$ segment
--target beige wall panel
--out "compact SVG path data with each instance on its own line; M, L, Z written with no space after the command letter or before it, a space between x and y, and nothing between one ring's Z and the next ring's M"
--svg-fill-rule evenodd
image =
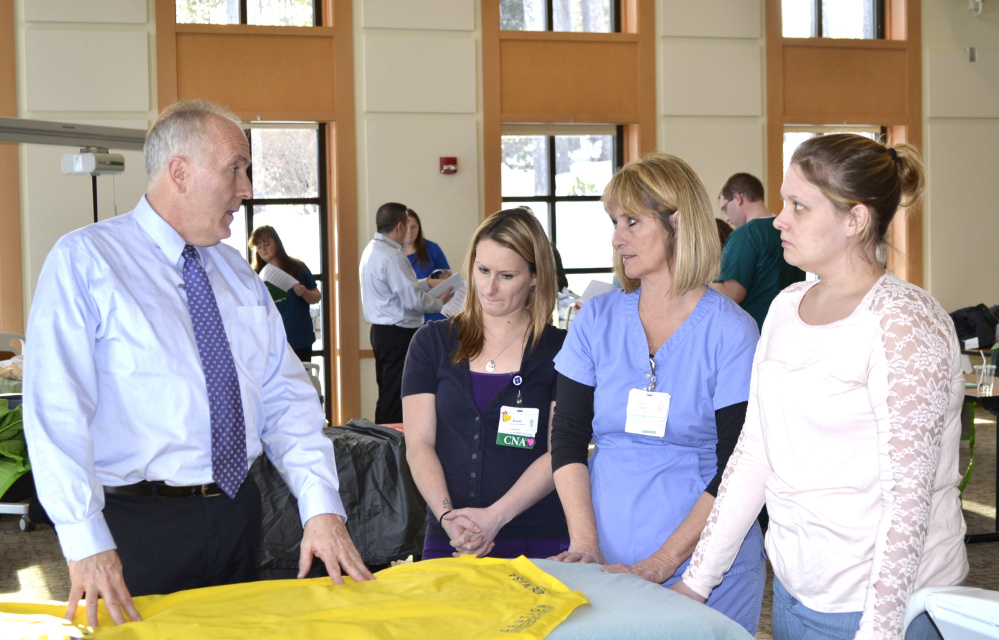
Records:
M999 123L947 123L931 122L927 128L928 207L924 210L928 247L926 252L928 272L927 288L948 311L983 302L990 305L999 301L999 254L996 250L996 239L999 235L999 218L996 214L995 191L987 187L995 182L995 151L999 146Z
M843 123L881 125L905 123L907 114L906 54L903 43L875 42L871 48L845 48L832 41L829 45L784 46L783 104L786 123L817 124Z
M150 108L148 52L148 36L146 32L51 30L28 30L23 33L24 41L24 65L25 101L27 111L112 111L116 112L131 111L147 112Z
M999 50L976 50L977 62L970 62L968 51L928 51L926 80L928 95L927 117L978 118L999 118Z
M213 100L246 117L269 119L332 120L335 116L336 105L334 90L334 39L330 37L288 37L275 33L187 32L177 34L177 85L179 98L201 98ZM312 64L302 64L302 60L319 61Z
M716 196L725 180L735 172L747 172L755 175L765 182L763 165L765 156L763 151L764 135L763 123L690 122L672 118L661 123L661 150L680 157L689 163L701 178L713 204L717 200ZM716 216L723 217L721 211L715 211Z
M928 51L954 49L963 49L969 46L976 46L994 49L999 31L999 9L994 2L985 2L982 13L976 17L970 14L968 2L932 0L922 0L921 6L923 48Z
M362 4L362 12L363 28L384 28L473 31L475 27L475 2L471 0L365 0Z
M68 147L22 144L22 223L25 300L30 302L45 258L57 240L67 233L93 222L93 194L91 177L84 175L66 175L61 172L61 158L63 154L79 152L79 147ZM125 156L125 171L119 174L97 176L98 211L101 221L115 216L115 206L119 215L131 211L145 192L148 183L143 164L143 154L139 150L111 150ZM77 123L140 129L148 128L146 121L91 121L76 120ZM26 305L25 316L30 311Z
M666 41L662 45L661 100L664 115L761 116L763 107L762 88L762 48L757 44L721 44L677 43Z
M476 40L468 38L369 35L364 38L364 108L367 112L418 113L475 113L477 106L477 75Z
M714 0L707 2L691 2L687 0L661 0L660 8L661 32L663 36L733 38L762 38L762 3L752 0Z
M639 107L638 41L602 41L523 39L502 39L500 43L501 121L638 123Z
M29 22L36 21L41 22L114 23L145 24L147 19L146 0L24 0L24 19Z
M362 168L366 175L366 209L360 213L359 231L360 237L370 239L375 232L375 212L380 205L389 201L401 202L416 211L423 221L425 237L439 243L453 268L460 268L468 241L479 222L478 159L477 125L475 121L443 121L408 119L370 120L365 124L366 166ZM442 155L458 157L458 173L445 176L439 172L439 159Z

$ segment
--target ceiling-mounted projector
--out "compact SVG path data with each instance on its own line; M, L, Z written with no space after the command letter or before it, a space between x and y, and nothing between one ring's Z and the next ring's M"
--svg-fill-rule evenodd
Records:
M120 154L101 152L64 153L61 162L62 172L66 174L88 174L94 176L109 173L121 173L125 168L124 156Z

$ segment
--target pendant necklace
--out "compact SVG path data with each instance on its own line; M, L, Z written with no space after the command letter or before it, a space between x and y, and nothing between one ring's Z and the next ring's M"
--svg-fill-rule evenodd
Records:
M523 336L523 334L527 327L526 323L525 326L501 351L491 358L488 361L485 366L486 373L493 373L496 367L495 360L501 356L513 343Z

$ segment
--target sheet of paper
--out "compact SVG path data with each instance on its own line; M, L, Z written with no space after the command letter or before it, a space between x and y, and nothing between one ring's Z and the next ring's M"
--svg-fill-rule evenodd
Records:
M286 272L270 264L266 264L259 274L262 280L266 283L271 284L286 292L290 290L294 284L298 284L298 280Z
M454 295L442 308L441 313L449 317L455 315L461 311L467 292L467 287L463 280L461 280L458 286L455 287Z
M459 286L464 286L461 274L455 273L443 282L432 288L429 292L430 295L436 298L441 298L448 290L450 288L454 287L456 292Z
M614 290L616 288L613 284L597 280L591 280L584 291L582 295L578 297L578 302L583 303L595 296Z

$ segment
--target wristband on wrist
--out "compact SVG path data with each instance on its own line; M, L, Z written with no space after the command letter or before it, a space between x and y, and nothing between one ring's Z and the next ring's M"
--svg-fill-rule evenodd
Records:
M439 522L440 525L443 529L443 519L445 516L453 511L453 509L449 509L440 515Z

